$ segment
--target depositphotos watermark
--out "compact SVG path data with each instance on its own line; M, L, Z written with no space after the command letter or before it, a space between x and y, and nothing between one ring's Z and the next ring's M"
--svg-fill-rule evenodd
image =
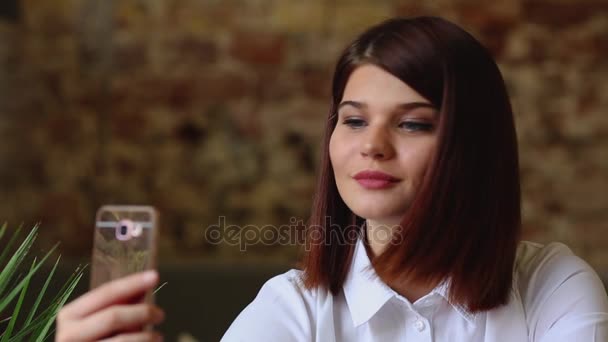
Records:
M240 251L246 251L249 246L257 245L276 246L292 246L299 245L308 250L314 244L345 245L357 241L363 233L361 227L353 225L345 226L333 223L330 216L325 217L324 229L315 229L315 226L307 227L303 220L291 217L288 224L278 226L274 225L240 225L226 224L226 216L218 216L218 224L209 225L205 230L204 235L207 242L214 245L226 244L232 246L239 246ZM400 241L395 233L397 226L378 226L368 233L368 238L381 243L399 243Z

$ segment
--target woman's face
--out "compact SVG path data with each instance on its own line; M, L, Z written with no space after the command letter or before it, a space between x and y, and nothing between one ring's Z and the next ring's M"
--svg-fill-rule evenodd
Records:
M419 188L437 143L437 134L438 112L427 100L399 79L375 65L365 64L355 69L348 80L337 112L338 120L330 140L329 152L338 190L346 205L358 216L379 222L395 224L399 223Z

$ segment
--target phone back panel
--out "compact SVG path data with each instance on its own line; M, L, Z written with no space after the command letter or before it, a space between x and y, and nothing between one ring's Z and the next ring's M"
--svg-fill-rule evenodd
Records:
M91 273L91 289L95 288L106 282L137 272L156 268L156 241L158 222L158 215L155 209L149 206L139 206L105 205L98 210L95 223ZM149 295L145 300L151 302L153 298Z

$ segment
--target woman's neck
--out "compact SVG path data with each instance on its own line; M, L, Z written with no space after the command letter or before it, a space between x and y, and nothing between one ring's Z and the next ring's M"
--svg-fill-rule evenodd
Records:
M400 222L394 222L390 223L386 222L381 223L377 221L367 220L366 223L365 238L364 243L366 251L370 260L381 254L392 241L392 234ZM400 282L387 283L388 286L412 303L429 293L437 286L437 283L429 284L418 282L401 280Z
M380 255L392 241L393 233L400 224L400 219L389 219L380 221L367 219L365 226L366 242L373 253L373 255Z

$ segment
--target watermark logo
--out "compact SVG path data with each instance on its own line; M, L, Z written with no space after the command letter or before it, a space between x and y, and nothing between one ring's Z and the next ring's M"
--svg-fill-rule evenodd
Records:
M316 244L339 245L353 244L361 238L365 231L362 227L354 225L341 225L332 222L331 217L327 216L323 227L317 226L307 226L302 219L290 218L289 224L281 225L241 225L227 224L226 216L219 216L217 224L210 225L205 229L204 236L207 243L214 245L222 244L239 247L240 251L245 251L251 246L255 245L276 246L302 246L307 250ZM378 226L367 232L369 239L384 245L390 243L397 244L401 242L398 226Z

